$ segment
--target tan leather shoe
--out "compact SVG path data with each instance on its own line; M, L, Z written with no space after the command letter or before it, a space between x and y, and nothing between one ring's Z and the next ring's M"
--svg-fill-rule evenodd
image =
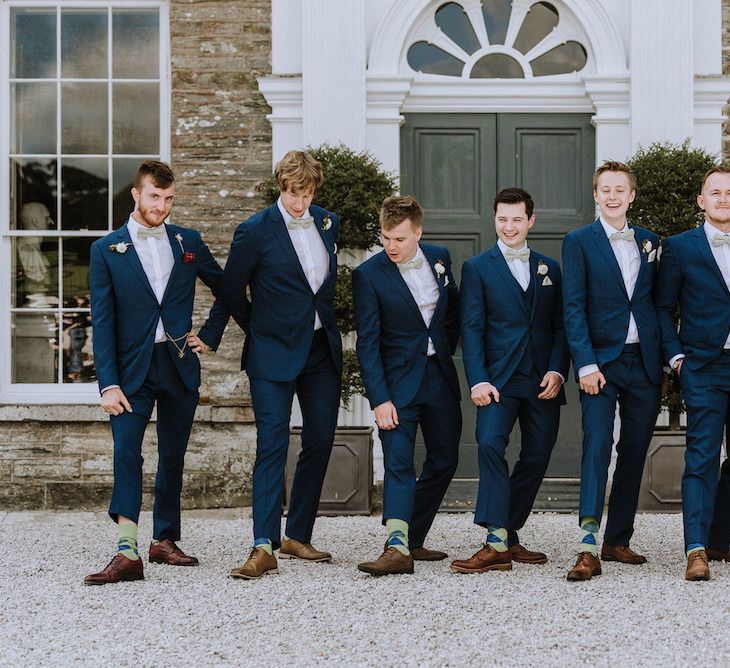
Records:
M131 581L144 579L142 559L130 560L120 553L117 553L108 565L100 572L86 576L84 580L84 585L101 585L123 581Z
M512 559L510 551L499 552L490 546L486 544L467 560L456 560L451 563L450 570L455 573L480 573L493 570L507 571L512 569Z
M705 551L709 561L730 562L730 550L724 552L710 547L707 547Z
M162 563L179 566L198 566L199 562L197 558L187 555L170 539L166 539L156 543L150 544L149 551L149 561L152 563Z
M578 557L575 565L568 573L566 577L568 581L582 581L589 580L594 576L602 575L600 559L588 552L581 552Z
M385 550L381 556L375 561L359 563L357 567L360 571L376 576L395 574L413 574L414 570L414 561L412 555L404 555L397 549L392 547Z
M528 550L520 544L516 544L508 549L511 555L512 561L520 563L533 564L542 564L547 563L548 559L545 553Z
M329 562L333 559L331 553L314 549L310 543L305 543L292 539L282 539L281 546L279 552L279 556L284 559L299 559L312 562Z
M708 557L705 550L698 550L689 554L687 558L687 565L685 575L685 579L689 581L705 581L710 579L710 572L708 562Z
M449 555L446 553L441 551L433 550L423 547L410 549L414 561L438 561L446 559Z
M618 546L614 547L604 544L601 551L601 559L607 561L613 561L628 564L638 565L646 563L647 561L646 557L634 552L629 546Z
M262 548L253 548L250 553L248 558L244 564L230 571L230 576L234 578L249 579L258 579L265 575L271 575L278 574L278 565L275 556Z

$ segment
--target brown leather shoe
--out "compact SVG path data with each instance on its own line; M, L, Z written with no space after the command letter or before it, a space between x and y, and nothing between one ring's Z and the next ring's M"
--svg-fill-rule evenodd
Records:
M710 579L710 572L708 562L708 557L705 550L698 550L691 553L687 558L687 565L685 575L685 579L691 581L705 581Z
M162 563L179 566L198 566L199 562L197 558L187 555L170 539L165 539L157 543L151 543L149 549L149 561L152 563Z
M730 562L730 550L723 552L719 550L709 547L708 546L705 550L708 560L709 561Z
M480 573L493 570L498 570L503 571L512 570L512 559L510 551L499 552L490 546L486 544L467 560L456 560L451 563L450 570L455 573Z
M604 544L601 551L601 559L608 561L613 561L628 564L632 564L637 565L646 563L647 559L642 555L635 553L629 546L618 546L614 547Z
M446 559L449 555L446 553L441 551L433 550L423 547L418 547L410 550L414 561L438 561Z
M376 576L395 574L414 574L414 560L412 555L404 555L397 549L392 547L385 550L381 556L375 561L359 563L357 567L360 571Z
M548 559L545 553L528 550L520 544L516 544L508 549L511 555L512 561L520 563L533 564L542 564L547 563Z
M568 573L566 577L568 581L582 581L589 580L594 576L602 575L600 559L588 552L581 552L578 557L575 565Z
M144 580L143 567L142 559L131 560L120 553L117 553L108 565L100 572L86 576L84 580L84 585L101 585L123 581Z
M305 543L292 539L282 539L281 546L279 552L280 558L287 559L299 559L312 562L329 562L333 559L331 553L314 549L310 543Z
M248 558L245 563L238 567L231 570L229 574L232 578L251 579L258 579L265 575L273 575L278 574L278 565L275 556L262 548L253 548L250 553Z

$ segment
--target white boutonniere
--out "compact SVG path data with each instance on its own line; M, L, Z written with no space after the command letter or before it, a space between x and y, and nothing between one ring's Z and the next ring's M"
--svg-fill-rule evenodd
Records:
M116 253L123 254L127 251L128 247L132 246L132 243L124 242L120 242L118 243L109 245L109 250Z
M657 258L657 249L653 249L648 255L647 262L650 263L654 262Z
M642 250L644 254L649 254L652 250L653 246L652 245L651 240L647 239L643 241L642 246Z
M439 279L443 277L444 279L444 286L449 286L449 280L447 275L446 277L446 271L444 263L442 260L437 260L434 266L434 270L436 274Z
M181 234L177 233L176 235L175 233L175 238L178 242L180 246L182 252L184 253L184 250L182 242L183 238Z
M323 231L326 231L330 229L332 225L332 223L331 216L327 215L323 218L322 223L322 227Z
M537 274L543 276L547 274L548 272L548 266L541 260L538 261L537 270Z

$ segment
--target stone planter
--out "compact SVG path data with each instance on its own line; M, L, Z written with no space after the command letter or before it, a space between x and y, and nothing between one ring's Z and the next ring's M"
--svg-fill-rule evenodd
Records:
M684 469L684 457L686 446L686 430L671 430L667 428L656 428L648 450L640 491L638 506L638 511L661 512L681 512L681 481Z
M370 515L372 511L373 495L373 448L372 427L365 428L357 427L338 427L324 483L318 511L319 515L331 516L344 515ZM290 434L289 447L286 466L285 491L285 513L288 507L294 473L301 446L301 428L293 428Z

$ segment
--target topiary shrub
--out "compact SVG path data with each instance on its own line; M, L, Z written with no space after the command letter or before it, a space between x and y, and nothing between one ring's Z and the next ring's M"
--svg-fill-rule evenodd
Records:
M335 146L324 145L317 148L308 147L304 149L322 164L325 179L322 189L315 195L314 203L338 214L341 223L338 244L338 276L335 298L335 309L339 330L345 336L354 330L354 313L352 287L352 268L345 263L354 258L352 250L369 250L379 242L379 210L384 199L396 192L397 180L395 176L382 170L380 163L367 152L356 152L343 145ZM346 408L355 394L364 394L364 389L357 357L353 349L344 349L341 401ZM257 185L256 189L270 206L280 196L272 175Z
M631 222L651 230L663 238L677 234L696 227L704 221L704 215L696 202L704 174L717 163L717 157L699 148L692 148L688 138L683 144L677 145L666 142L655 143L646 148L640 148L628 162L637 179L636 196L628 212ZM671 373L669 387L661 402L669 410L670 428L679 429L679 414L685 410L676 373Z

